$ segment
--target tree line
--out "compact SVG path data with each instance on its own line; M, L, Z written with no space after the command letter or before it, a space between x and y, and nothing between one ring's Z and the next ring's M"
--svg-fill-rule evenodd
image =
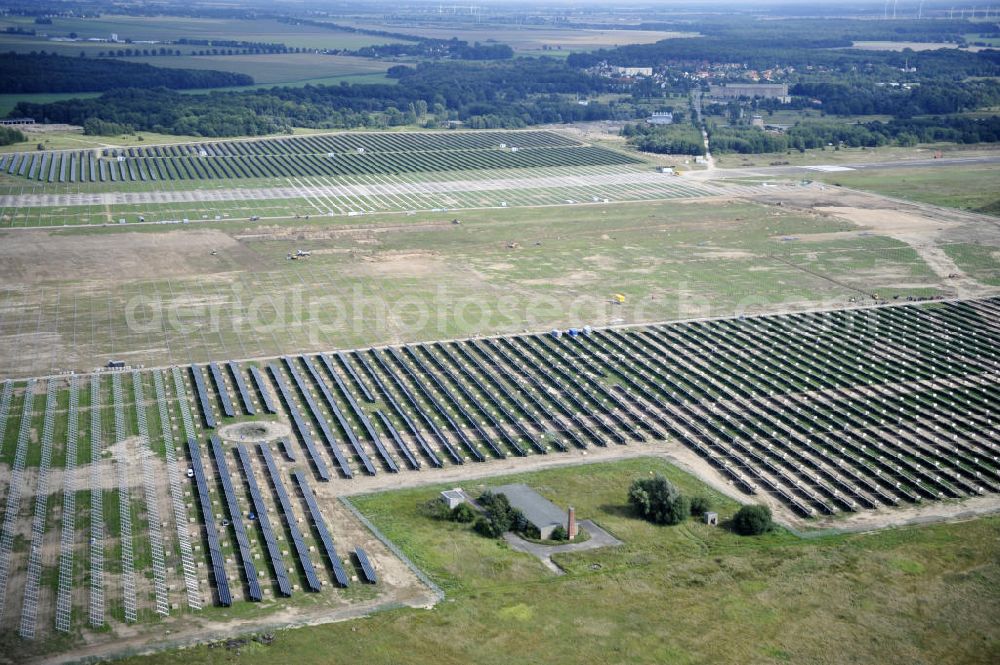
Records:
M626 124L620 133L628 139L628 143L640 151L659 154L704 155L705 151L703 138L700 131L689 124L654 125L647 123Z
M0 89L7 93L99 92L122 88L155 88L186 89L252 85L254 80L249 75L209 70L196 70L155 67L147 64L98 59L76 58L52 54L21 54L11 52L0 55Z
M719 127L711 125L707 128L713 153L720 154L730 153L755 154L822 148L829 146L862 147L874 148L888 145L911 146L921 143L950 142L968 144L1000 142L1000 116L976 117L951 116L892 120L888 122L848 123L798 123L783 133L769 132L753 127Z
M20 102L13 113L43 120L81 125L90 118L131 126L138 130L211 137L264 134L287 131L293 126L319 128L379 127L394 124L412 124L418 121L437 124L458 120L473 128L515 128L533 124L612 118L616 108L610 104L576 104L576 93L595 94L605 89L605 80L569 68L549 59L519 59L511 61L476 63L449 61L422 63L415 67L397 66L389 70L389 75L398 80L398 84L343 84L331 86L280 87L242 91L181 94L162 88L149 90L119 89L99 97L41 104Z

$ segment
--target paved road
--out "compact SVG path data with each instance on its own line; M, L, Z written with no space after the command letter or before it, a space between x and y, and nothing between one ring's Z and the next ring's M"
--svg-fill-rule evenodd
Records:
M513 550L531 554L538 558L551 570L559 574L565 573L551 560L551 556L559 553L583 551L605 547L622 545L623 543L591 520L582 520L578 522L579 528L587 532L591 536L587 541L580 543L568 543L560 545L543 545L528 541L513 533L504 533L504 539Z

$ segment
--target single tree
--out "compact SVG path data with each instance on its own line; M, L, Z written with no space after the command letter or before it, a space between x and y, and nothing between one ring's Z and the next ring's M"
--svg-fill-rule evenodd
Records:
M736 532L742 535L759 535L768 532L773 528L772 514L769 506L758 504L743 506L735 515L733 521L734 528Z
M670 525L677 524L690 515L690 508L688 500L662 475L658 474L651 478L640 478L633 482L629 492L629 503L645 518L657 524L663 524Z

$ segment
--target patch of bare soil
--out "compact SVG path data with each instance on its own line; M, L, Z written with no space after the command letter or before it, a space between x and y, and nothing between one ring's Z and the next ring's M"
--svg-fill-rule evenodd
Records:
M362 263L354 269L365 276L386 277L403 277L414 278L438 276L444 275L448 270L446 261L431 252L394 252L390 253L382 253L369 257L365 257Z
M218 433L222 439L237 442L249 441L254 442L275 440L281 437L286 437L290 435L290 429L287 423L271 421L255 421L250 422L230 424L221 428Z
M863 208L850 206L820 206L815 209L821 213L826 213L850 221L856 225L868 228L877 234L895 237L905 236L926 241L934 238L940 230L947 226L955 226L953 221L931 218L924 215L892 208L880 207Z
M871 195L866 203L872 203L863 208L858 205L818 205L813 209L818 213L844 219L877 234L891 237L909 245L942 281L943 285L954 290L959 297L974 297L991 290L963 272L939 245L944 233L956 229L965 222L942 211L941 215L930 215L931 208L927 206L905 206L887 207L886 200ZM858 194L848 199L854 204Z
M67 279L67 275L86 275L89 281L111 281L145 279L158 279L175 276L188 276L205 272L207 260L212 250L239 252L241 247L233 238L219 231L206 229L187 229L162 233L120 233L112 235L67 235L46 231L26 231L4 234L0 243L0 277L3 281L30 284Z

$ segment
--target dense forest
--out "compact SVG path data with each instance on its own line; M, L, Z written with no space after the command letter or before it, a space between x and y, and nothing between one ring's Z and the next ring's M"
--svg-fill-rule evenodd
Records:
M705 155L704 142L700 130L689 124L653 125L646 123L625 124L620 134L628 138L628 143L640 151L661 154L698 155Z
M80 57L76 58L50 54L19 54L12 52L0 55L0 89L7 93L103 92L122 87L188 89L252 85L252 77L242 74L209 70L172 69L136 63Z
M877 147L889 145L911 146L920 143L951 142L968 144L1000 142L1000 115L982 118L952 117L935 117L862 123L799 123L782 133L770 132L751 127L708 127L712 152L718 154L732 153L753 154L822 148L829 146L864 147Z
M147 131L202 136L259 135L290 130L292 126L323 128L374 127L459 120L474 128L514 128L534 124L611 118L615 111L611 105L592 103L586 106L575 103L572 95L596 93L604 90L604 79L567 68L558 62L544 59L519 59L508 61L484 63L437 62L391 68L388 74L398 80L398 84L348 84L201 94L180 94L165 89L141 90L132 88L112 91L98 98L39 104L20 102L12 113L42 120L83 125L90 117Z

